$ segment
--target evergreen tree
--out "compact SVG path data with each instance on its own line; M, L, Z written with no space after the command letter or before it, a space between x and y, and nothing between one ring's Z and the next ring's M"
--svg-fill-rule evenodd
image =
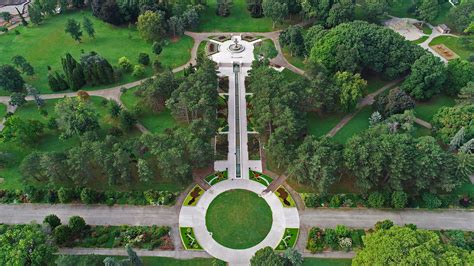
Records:
M89 37L95 38L95 31L94 26L92 22L89 18L85 16L83 19L83 27L86 32L87 33Z
M65 79L68 84L69 88L76 91L80 89L81 87L85 85L85 82L83 70L81 64L80 64L73 58L71 54L67 53L65 58L61 58L61 60L63 68L65 75Z
M76 40L79 44L81 41L82 33L80 23L78 22L74 19L68 19L68 20L65 27L65 32L70 34L73 39Z

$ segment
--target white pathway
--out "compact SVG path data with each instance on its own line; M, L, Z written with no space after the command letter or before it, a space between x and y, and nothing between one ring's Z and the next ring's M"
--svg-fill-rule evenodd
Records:
M268 246L275 248L281 241L286 228L299 228L299 216L297 208L285 208L276 195L271 192L262 194L266 187L257 182L249 180L249 169L262 171L262 162L258 160L249 160L247 140L248 141L245 79L248 75L254 56L253 51L255 42L242 41L240 36L235 36L230 40L222 43L215 41L219 46L219 52L210 57L218 64L220 75L229 77L228 119L229 129L228 134L229 150L227 160L216 161L214 167L216 171L228 170L229 180L223 181L213 186L202 195L196 206L183 206L180 211L179 222L179 227L192 227L197 240L204 250L214 257L221 259L232 265L248 265L251 258L257 250ZM215 241L206 226L206 215L209 205L219 194L232 189L243 189L251 191L261 196L268 204L272 211L272 228L264 240L255 246L247 249L232 249L224 246ZM245 50L238 52L233 52L229 50L230 45L235 45L235 39Z
M230 179L219 183L213 186L203 194L196 206L183 206L180 213L179 222L180 227L193 227L196 238L200 245L212 256L228 262L232 265L248 265L251 258L258 249L269 246L274 248L278 245L282 238L286 228L299 228L299 216L296 208L285 208L275 194L271 192L266 194L262 194L266 187L257 182L243 179L241 180ZM206 212L211 202L220 194L226 191L234 189L243 189L248 190L260 195L268 204L271 208L273 221L271 230L262 242L251 248L238 250L225 247L214 240L212 236L208 231L206 225Z

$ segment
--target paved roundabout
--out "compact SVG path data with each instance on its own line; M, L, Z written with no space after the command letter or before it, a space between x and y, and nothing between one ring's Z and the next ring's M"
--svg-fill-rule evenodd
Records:
M273 248L277 248L284 238L287 228L299 228L299 216L296 207L284 207L277 195L271 192L263 193L266 187L259 183L248 179L230 179L218 183L213 186L202 194L195 206L182 206L179 218L179 224L180 228L192 228L195 239L201 248L214 257L228 262L232 265L248 265L251 258L257 250L269 246ZM226 247L215 240L209 231L206 222L206 217L210 205L218 196L229 191L238 191L243 190L252 192L256 194L264 200L271 210L271 229L259 243L249 248L237 249ZM223 223L228 223L229 219L223 219ZM228 225L230 229L234 225ZM226 224L221 225L225 228ZM241 208L245 208L244 204ZM247 229L252 231L252 228Z

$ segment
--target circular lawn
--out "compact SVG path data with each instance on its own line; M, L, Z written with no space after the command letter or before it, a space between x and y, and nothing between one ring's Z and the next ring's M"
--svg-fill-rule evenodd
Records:
M252 247L263 241L271 229L272 225L272 213L271 209L264 199L259 197L256 193L246 190L238 189L227 191L217 196L210 204L206 214L206 224L208 231L212 233L213 239L223 246L234 249L244 249Z

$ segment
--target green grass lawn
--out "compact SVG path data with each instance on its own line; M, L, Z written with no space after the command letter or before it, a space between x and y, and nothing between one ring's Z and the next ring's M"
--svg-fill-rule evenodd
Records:
M3 104L0 104L0 122L6 114L7 112L7 106Z
M217 0L207 1L207 8L202 13L200 19L200 24L197 31L206 32L267 32L283 28L289 24L285 21L284 25L277 25L276 29L272 29L272 23L271 19L266 17L258 18L252 18L247 9L246 0L233 0L231 11L229 17L223 17L216 15Z
M307 118L307 122L308 132L312 135L318 137L322 136L326 134L333 128L337 125L337 124L344 116L344 114L340 113L333 114L329 114L322 116L317 115L319 114L313 113L308 113Z
M352 136L361 132L369 127L369 119L373 111L371 106L365 107L357 114L342 128L338 131L334 137L336 141L343 144L347 142L348 139L352 137Z
M145 107L143 107L141 113L138 118L141 123L150 131L156 133L162 133L166 129L175 127L177 124L176 120L173 117L170 110L166 109L162 112L156 113L149 109ZM139 89L139 87L136 87L129 89L121 95L121 100L125 107L130 110L134 110L135 106L139 105L139 97L135 96L134 92Z
M266 236L270 230L272 225L272 212L266 201L254 193L246 190L239 189L227 191L217 196L211 203L206 214L206 224L208 231L212 233L212 237L219 243L227 247L235 249L244 249L249 248L261 242Z
M376 75L370 75L366 77L362 77L367 81L367 88L366 86L367 94L368 94L372 93L376 91L386 85L392 81L383 80L380 76Z
M335 259L317 258L305 258L303 264L303 266L350 266L353 260L349 259Z
M474 49L469 49L463 46L459 43L460 38L448 36L441 36L434 38L429 44L429 46L431 46L439 44L443 44L453 51L461 58L465 60L471 55L474 53ZM474 38L474 37L470 37L470 38Z
M446 95L441 95L433 98L429 101L425 102L420 102L416 103L415 108L415 116L419 118L428 122L432 122L431 121L434 115L441 107L446 106L450 107L455 105L455 101L453 97L445 96Z
M53 70L62 72L61 59L69 51L78 61L82 50L86 53L94 51L105 57L112 65L116 65L120 57L125 56L134 64L138 64L138 53L148 53L154 59L151 49L151 45L140 38L135 28L117 27L103 22L92 16L90 12L81 11L49 17L39 26L17 27L20 34L16 35L13 31L0 36L0 62L9 63L14 55L22 55L30 62L35 69L36 74L31 77L25 76L25 81L35 87L42 93L50 93L47 77L48 71L46 67L50 66ZM193 42L192 38L186 36L175 42L171 42L165 47L159 59L164 67L175 67L186 63L189 59ZM84 36L82 42L78 43L63 31L67 20L71 18L81 22L85 15L92 20L96 33L95 39ZM127 73L119 83L127 83L136 79ZM151 67L146 67L146 75L152 75ZM112 85L107 85L95 88L107 87ZM4 91L0 91L3 94L8 94Z
M305 66L306 68L304 61L305 60L303 57L297 56L292 56L289 50L286 47L281 49L285 57L288 61L288 62L294 66L299 68L303 70L305 70Z
M418 39L411 41L412 42L416 44L420 44L426 41L429 37L427 36L423 36Z
M254 50L253 49L254 54L254 58L257 59L259 55L261 55L269 59L273 59L274 58L278 55L278 51L277 51L273 42L271 39L265 39L259 43L256 44Z
M423 24L422 29L423 33L427 35L431 35L432 33L432 28L430 28L427 24Z

